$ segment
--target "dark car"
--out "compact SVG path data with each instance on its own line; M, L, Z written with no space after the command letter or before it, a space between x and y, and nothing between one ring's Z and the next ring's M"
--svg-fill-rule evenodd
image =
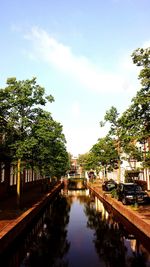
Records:
M128 204L132 204L139 203L137 204L143 203L147 203L149 199L149 198L148 194L144 191L142 190L141 186L138 185L134 183L119 183L116 190L116 198L121 201L124 205Z
M105 191L109 191L109 192L116 188L117 188L117 183L113 180L106 180L108 181L104 181L102 185L102 190Z

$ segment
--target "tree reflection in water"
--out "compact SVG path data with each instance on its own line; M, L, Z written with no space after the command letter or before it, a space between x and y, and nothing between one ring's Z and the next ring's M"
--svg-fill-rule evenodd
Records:
M70 248L70 244L67 239L67 230L69 219L70 208L73 202L77 200L84 205L84 211L87 217L87 227L94 231L94 241L95 248L99 257L100 266L113 267L147 267L146 262L148 262L146 251L141 253L140 244L136 243L137 248L132 250L130 243L130 249L126 241L129 237L123 225L115 221L113 213L108 213L102 204L99 210L100 212L96 211L95 197L91 195L78 195L74 191L66 197L59 195L50 206L49 210L46 214L44 221L43 227L30 247L27 256L21 266L22 267L70 267L69 263L66 258L71 250Z
M69 221L69 215L70 207L65 197L59 195L52 204L50 214L46 216L44 222L42 230L38 234L28 253L21 266L28 267L55 267L67 267L69 263L63 260L64 255L68 252L70 245L67 239L67 232L66 228Z
M87 223L87 227L88 227L94 230L94 239L93 241L95 245L95 247L100 259L100 261L104 261L106 266L109 267L146 267L146 259L144 254L138 253L133 252L133 255L129 257L127 254L127 248L125 244L125 238L123 234L122 227L117 223L113 220L113 218L112 214L108 214L108 217L103 214L102 212L97 212L89 203L85 205L85 215L86 213L88 219Z

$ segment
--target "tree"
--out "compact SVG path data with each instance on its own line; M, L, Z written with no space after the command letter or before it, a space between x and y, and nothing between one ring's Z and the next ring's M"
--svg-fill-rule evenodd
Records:
M93 153L95 160L99 166L103 166L105 171L105 175L107 178L107 171L112 170L110 169L115 168L116 163L117 163L119 158L118 153L115 147L115 141L109 136L107 136L103 138L100 138L96 144L92 146L91 152Z
M106 113L104 117L104 122L100 122L100 126L103 127L107 121L108 122L110 123L110 129L108 135L109 136L114 139L114 142L116 150L118 154L118 158L116 166L116 169L118 166L118 182L120 182L121 168L120 170L121 161L120 157L121 153L121 142L120 133L121 127L119 119L119 114L114 106L113 106L109 109L111 110L106 111Z
M3 152L3 156L1 160L5 160L5 165L9 160L9 165L12 160L18 161L18 176L17 193L20 189L20 167L21 161L26 162L33 167L31 168L38 167L42 175L44 175L48 173L57 175L60 177L61 174L65 172L68 165L68 156L65 145L65 138L62 132L62 125L52 119L51 113L47 112L42 109L46 104L48 102L53 103L54 99L52 95L45 96L45 89L36 83L36 78L29 80L17 81L16 77L7 79L7 84L6 88L0 90L0 122L2 122L0 130L2 138L0 145Z
M134 119L134 125L133 130L139 141L140 140L147 139L150 135L150 48L145 49L141 48L138 48L133 52L132 57L133 63L140 67L140 72L138 77L141 83L141 89L137 92L136 96L132 100L132 104L129 110L128 111L130 114L130 118L132 115L132 122Z
M107 121L108 122L110 123L110 131L109 133L110 135L115 137L119 135L119 125L118 121L119 113L118 113L116 108L113 106L107 111L106 112L106 113L104 117L104 121L102 121L100 122L100 126L103 127Z
M106 113L104 117L104 122L100 122L100 126L104 126L106 122L110 122L110 129L108 135L113 138L115 139L116 150L118 151L118 182L120 181L121 169L121 156L124 152L126 156L122 157L122 159L126 159L130 165L130 160L133 159L139 161L141 160L141 153L140 148L136 147L135 138L132 131L131 132L131 124L134 125L134 121L132 121L131 117L127 118L124 112L122 116L120 116L116 108L112 106ZM127 130L127 125L130 125L130 128L129 126Z
M1 120L6 121L6 127L2 126L3 127L2 132L6 131L5 132L5 143L6 147L9 146L10 150L10 154L9 156L17 159L19 158L23 158L30 153L30 148L34 145L31 137L30 141L31 134L31 130L35 117L39 114L40 106L44 106L48 101L53 103L54 99L51 95L44 97L45 89L36 83L36 78L29 80L17 81L16 78L8 78L7 81L7 87L0 90L0 100L1 104L0 109L0 116Z
M86 170L88 171L92 169L94 169L94 171L97 167L97 162L95 158L93 153L90 150L90 152L83 154L79 155L78 159L77 160L78 164L81 166L83 171L87 171Z
M126 136L126 142L132 142L136 140L137 141L142 144L145 144L148 139L149 137L150 139L150 48L145 49L141 48L138 48L133 52L132 57L133 63L140 67L140 72L138 77L141 82L141 89L139 90L138 91L136 95L132 100L130 107L124 112L121 118L121 123L124 128L122 131L122 135ZM144 165L150 166L149 163L150 154L149 151L145 154L143 154L144 157L143 162L144 160Z
M32 129L32 137L35 141L36 139L36 144L32 149L32 156L35 163L35 164L39 166L42 175L43 174L47 175L49 174L54 175L60 177L60 176L65 174L69 167L69 159L68 154L66 150L65 144L66 142L65 137L62 131L62 126L59 122L54 121L50 113L45 111L41 110L37 117L35 117L35 120Z
M141 89L137 91L136 96L132 99L131 104L127 110L119 117L117 110L113 107L108 111L106 113L105 118L104 116L105 121L99 124L103 127L106 122L110 122L110 130L109 132L110 136L116 136L117 140L119 141L118 146L118 150L122 149L126 154L126 158L130 163L130 158L135 159L138 161L143 161L143 166L148 167L150 166L150 144L147 152L145 146L148 139L150 139L150 48L145 49L139 48L133 52L131 56L134 64L140 67L140 72L138 77L141 82ZM136 146L137 142L144 145L144 153L139 149L141 148Z

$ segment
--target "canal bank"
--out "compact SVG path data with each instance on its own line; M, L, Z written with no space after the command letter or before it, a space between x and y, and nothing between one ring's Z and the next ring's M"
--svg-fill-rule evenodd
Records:
M49 202L54 195L60 190L62 186L61 182L54 184L53 188L49 189L49 191L45 192L41 191L41 189L37 188L36 188L31 191L24 193L22 200L22 205L23 203L24 208L20 209L16 209L15 206L16 201L16 197L11 197L5 200L0 202L0 253L3 253L12 242L27 228L40 212Z
M149 245L143 244L143 239L136 235L135 232L127 228L123 221L117 218L118 212L114 215L114 210L109 203L103 200L101 201L98 193L90 188L90 190L87 189L81 190L82 188L70 190L63 190L58 186L54 192L54 197L49 197L47 204L36 213L35 220L34 219L29 223L30 227L24 232L19 237L0 258L3 266L13 267L28 266L65 266L80 267L84 266L91 267L107 266L118 267L123 265L128 267L139 266L150 267L150 262ZM142 265L134 265L134 262L141 259L142 261ZM95 183L93 185L93 189L97 187ZM33 205L33 206L37 206L39 201ZM15 226L12 230L12 232L15 230ZM19 227L18 223L16 227ZM27 217L29 216L24 213Z
M24 202L25 208L21 210L14 209L14 203L15 199L11 198L7 200L0 203L0 252L2 253L17 237L28 226L50 200L52 196L60 190L63 185L62 183L57 183L54 188L47 192L42 192L36 189L31 192L27 192L24 196ZM115 210L122 216L130 222L138 229L148 238L148 242L150 243L150 205L147 205L143 208L141 205L138 209L134 209L130 206L125 206L120 202L113 198L108 194L101 190L101 186L99 181L98 181L94 183L88 183L87 185L90 190L101 200L106 203Z
M145 206L140 205L139 207L135 208L131 206L127 205L123 205L122 202L119 201L114 198L112 198L110 194L105 192L102 190L100 182L96 182L94 183L88 183L87 186L91 191L93 191L96 196L101 200L107 203L115 210L120 213L120 215L124 217L126 219L138 229L142 233L149 239L149 245L150 243L150 205L143 205Z

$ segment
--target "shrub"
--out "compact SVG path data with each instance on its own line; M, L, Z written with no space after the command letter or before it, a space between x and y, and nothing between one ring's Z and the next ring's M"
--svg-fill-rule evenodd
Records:
M117 191L115 187L111 192L111 197L113 198L117 198Z

